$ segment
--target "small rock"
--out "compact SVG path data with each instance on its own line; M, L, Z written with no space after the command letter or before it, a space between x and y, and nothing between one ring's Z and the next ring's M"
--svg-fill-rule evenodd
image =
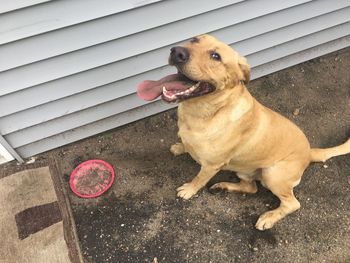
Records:
M257 252L255 251L258 251L258 249L259 248L255 247L254 246L253 251Z
M31 164L35 162L36 161L36 157L32 157L33 158L29 158L31 159L29 160L24 164Z
M293 115L295 116L299 115L300 111L300 109L298 108L293 111Z
M328 165L324 164L323 166L324 168L328 168Z

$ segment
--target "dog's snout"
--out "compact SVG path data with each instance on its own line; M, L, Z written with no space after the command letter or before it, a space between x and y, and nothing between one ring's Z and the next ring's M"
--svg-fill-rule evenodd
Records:
M182 64L187 62L189 58L189 52L186 48L178 46L171 48L170 59L170 60L172 63L173 64Z

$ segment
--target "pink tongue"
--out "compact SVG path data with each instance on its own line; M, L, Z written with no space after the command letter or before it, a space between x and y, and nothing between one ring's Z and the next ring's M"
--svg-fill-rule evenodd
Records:
M154 100L161 95L162 95L162 91L163 89L159 82L157 81L145 80L138 85L137 90L137 95L141 98L147 101L150 101Z
M165 86L168 91L170 91L174 90L179 91L187 89L189 84L188 83L189 79L184 79L184 76L176 74L172 74L172 75L167 76L157 81L146 80L140 83L137 88L137 95L141 98L147 101L151 101L162 95L163 91L163 87Z

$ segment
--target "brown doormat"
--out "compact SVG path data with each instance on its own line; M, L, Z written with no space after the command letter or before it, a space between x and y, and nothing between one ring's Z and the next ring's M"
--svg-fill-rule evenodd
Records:
M10 175L0 179L0 258L6 262L64 263L73 262L82 262L80 253L79 246L74 238L75 234L74 223L70 221L68 204L64 199L64 195L58 188L56 183L52 179L50 171L48 167L44 167L31 170L27 170Z

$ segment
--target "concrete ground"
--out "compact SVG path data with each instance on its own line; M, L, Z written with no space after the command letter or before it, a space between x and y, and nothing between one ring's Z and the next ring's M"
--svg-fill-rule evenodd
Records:
M43 165L51 156L59 162L61 174L67 182L70 173L75 166L85 160L98 158L111 162L117 173L117 178L111 190L101 197L93 200L80 199L68 191L85 262L156 262L155 257L159 263L250 262L350 262L350 155L333 158L325 164L313 164L307 169L299 186L294 191L301 204L302 208L278 223L273 229L261 232L253 228L258 216L265 211L278 206L278 199L260 185L258 193L250 195L227 193L211 195L206 188L188 202L177 198L175 188L194 178L200 167L187 155L173 157L168 149L177 139L176 111L172 110L38 156L35 166ZM262 103L288 117L301 127L314 147L330 147L344 142L350 135L350 48L289 68L254 81L249 86L250 91ZM221 172L212 181L218 181L225 179L236 181L234 173ZM12 164L2 166L4 172L26 168Z

